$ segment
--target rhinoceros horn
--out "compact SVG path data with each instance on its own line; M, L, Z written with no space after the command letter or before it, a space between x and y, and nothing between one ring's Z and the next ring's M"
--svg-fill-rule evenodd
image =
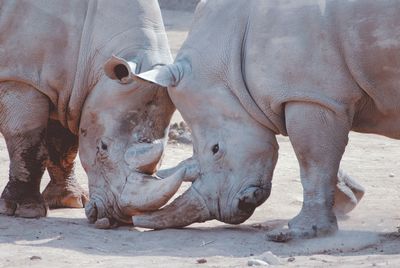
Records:
M192 158L188 158L180 163L175 167L174 167L167 169L159 170L156 175L162 178L165 178L170 176L178 170L184 168L185 168L186 172L183 181L188 182L192 182L197 178L199 177L199 168L197 162Z
M133 173L127 178L127 182L122 192L120 199L120 204L124 209L124 214L133 215L146 211L153 211L165 205L168 201L178 190L182 182L185 175L185 169L180 169L173 174L165 179L161 179L155 176L148 175L144 175L140 173Z
M154 212L144 214L140 214L132 217L132 222L135 227L141 227L153 229L178 228L186 226L196 222L204 222L211 219L211 216L207 207L203 199L197 191L192 187L185 192L170 204L159 210Z
M156 140L151 143L139 143L132 146L126 150L124 157L125 162L128 164L131 169L144 173L151 174L155 172L155 170L159 164L163 154L165 145L164 140ZM168 174L172 176L172 173ZM156 163L158 165L153 165Z
M144 214L139 214L132 217L132 219L134 226L154 229L175 228L183 227L196 222L203 222L211 219L209 211L204 200L198 192L192 185L189 189L176 199L170 204L159 210L152 212L147 212ZM161 176L166 176L170 177L184 169L185 173L182 178L183 181L189 181L193 182L199 175L199 169L197 161L193 158L188 158L180 163L174 168L159 171L157 174Z

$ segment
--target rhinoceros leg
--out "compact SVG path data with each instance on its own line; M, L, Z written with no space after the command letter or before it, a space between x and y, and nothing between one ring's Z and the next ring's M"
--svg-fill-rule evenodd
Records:
M6 84L0 84L0 129L6 141L10 159L9 180L0 198L0 214L13 215L27 218L46 216L47 212L47 207L40 193L40 181L45 169L48 156L45 139L46 129L49 113L49 103L47 97L31 87L23 84L9 82Z
M43 192L43 196L50 208L60 208L64 207L71 208L83 208L88 201L88 193L80 186L75 178L74 171L74 163L78 150L78 137L72 134L69 130L65 128L57 121L53 120L49 120L47 130L47 138L46 136L49 159L47 167L51 180Z
M337 220L333 209L339 165L346 146L348 141L348 135L350 128L348 118L340 118L333 112L321 106L315 104L295 102L286 104L285 108L287 129L290 140L292 144L300 165L300 173L303 190L303 205L299 214L289 222L289 232L271 233L268 236L269 239L280 241L298 237L303 238L308 238L333 233L338 229Z

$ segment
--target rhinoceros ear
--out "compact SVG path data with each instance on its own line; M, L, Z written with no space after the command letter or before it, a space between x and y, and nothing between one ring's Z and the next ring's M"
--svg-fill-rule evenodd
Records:
M118 57L113 55L104 65L104 70L106 75L110 78L114 80L118 80L119 82L123 84L127 84L133 81L133 77L136 73L137 65L135 62L130 62Z
M125 84L130 83L134 80L150 82L165 87L175 86L179 83L183 76L184 72L183 70L189 68L184 68L187 64L179 62L178 63L160 66L157 67L152 70L138 74L135 71L136 67L136 63L130 62L116 56L112 56L104 65L104 71L108 77L114 80L119 80L119 82Z

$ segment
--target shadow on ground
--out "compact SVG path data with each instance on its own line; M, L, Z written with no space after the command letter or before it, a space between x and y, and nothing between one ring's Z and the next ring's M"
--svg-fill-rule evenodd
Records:
M75 218L53 217L38 219L28 219L0 216L0 232L8 235L0 235L0 244L12 244L20 246L26 246L44 248L48 247L72 250L86 254L116 256L158 256L191 257L226 256L235 257L244 257L261 254L266 251L271 251L282 257L323 254L347 256L367 254L400 254L400 233L382 233L361 231L341 230L334 236L305 240L297 240L286 243L276 243L265 240L265 235L268 230L281 227L286 224L287 220L277 220L249 225L244 224L236 226L222 224L215 227L201 227L163 230L157 231L147 230L130 227L122 227L112 230L99 230L90 225L85 218Z

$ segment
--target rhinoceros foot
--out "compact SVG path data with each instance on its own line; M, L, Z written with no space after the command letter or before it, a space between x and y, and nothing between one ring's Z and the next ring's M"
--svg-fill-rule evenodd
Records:
M319 206L315 204L311 206L308 204L303 205L301 212L288 223L289 228L281 228L275 229L267 233L267 240L278 242L285 242L289 241L293 239L306 239L330 235L336 232L338 228L336 217L333 211L327 209L323 209L323 206L317 207Z
M1 196L0 201L0 214L11 216L21 217L26 218L33 218L44 217L47 215L48 207L44 200L42 196L39 192L35 190L35 183L29 182L25 182L18 180L10 180L6 186Z
M50 208L83 208L88 203L89 199L89 195L87 191L83 189L80 185L76 183L62 184L58 184L50 182L46 187L43 192L43 196L47 203Z
M17 202L10 200L0 199L0 214L9 216L13 216L27 218L34 218L45 217L47 214L48 208L44 201L45 200L33 201L27 201Z
M17 203L9 200L1 199L0 200L0 214L9 216L13 216L17 207Z
M315 226L317 225L313 225L309 228L280 228L267 232L266 239L270 241L283 243L290 241L294 239L308 239L317 237L326 236L330 235L337 231L337 226L331 225L321 227Z

